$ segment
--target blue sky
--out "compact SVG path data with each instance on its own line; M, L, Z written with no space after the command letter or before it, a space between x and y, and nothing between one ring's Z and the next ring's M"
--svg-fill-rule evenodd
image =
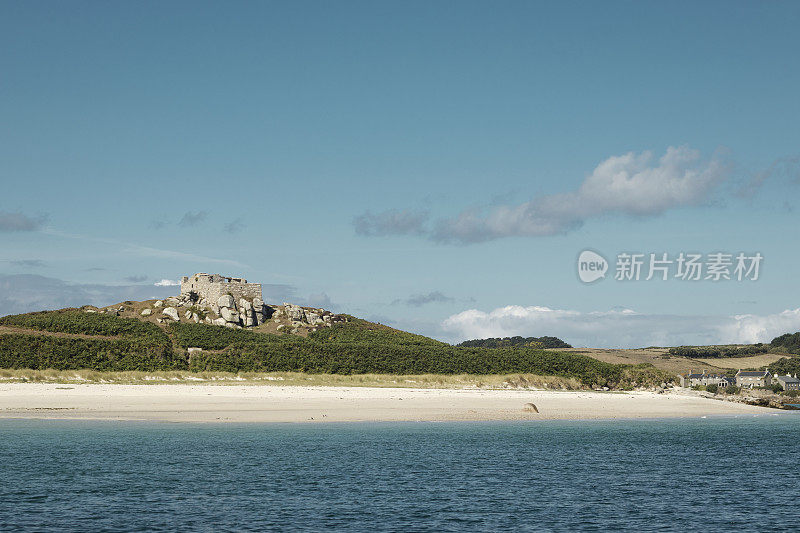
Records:
M0 2L0 244L0 314L83 303L105 304L175 292L154 283L199 271L240 275L265 284L266 299L319 305L450 340L483 335L561 335L575 344L615 346L768 340L773 333L800 329L798 294L798 155L800 5L790 2L364 2L102 3ZM613 260L618 252L760 252L765 258L758 282L579 282L575 257L588 247ZM602 164L615 161L632 181L619 190ZM672 148L690 160L675 167L660 160ZM648 152L653 156L639 165L619 160Z

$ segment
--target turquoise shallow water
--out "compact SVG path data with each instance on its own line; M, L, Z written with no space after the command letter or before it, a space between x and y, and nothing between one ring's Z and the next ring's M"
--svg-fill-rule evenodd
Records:
M527 531L688 530L786 531L800 529L800 416L791 415L736 418L607 422L334 424L326 425L192 425L71 421L0 421L0 529L4 531L190 531L293 530L465 531L512 530Z

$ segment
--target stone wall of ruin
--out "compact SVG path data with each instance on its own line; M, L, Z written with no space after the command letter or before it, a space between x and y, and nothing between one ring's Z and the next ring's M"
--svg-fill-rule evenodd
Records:
M248 283L241 281L229 281L224 277L218 275L198 274L193 276L183 277L181 283L181 294L196 293L201 299L205 299L210 303L216 303L220 296L227 294L231 294L236 300L243 298L250 300L257 298L262 298L262 289L261 284L253 283Z

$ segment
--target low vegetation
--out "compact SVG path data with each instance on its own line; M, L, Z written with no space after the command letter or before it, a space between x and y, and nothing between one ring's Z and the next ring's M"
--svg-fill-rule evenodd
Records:
M314 340L332 342L346 342L387 344L396 344L406 346L437 346L441 347L450 346L446 343L420 335L407 332L346 315L348 322L334 325L333 327L321 329L309 335Z
M151 323L132 318L122 318L111 315L95 313L87 313L72 309L57 311L45 311L16 315L11 315L0 318L0 325L20 327L30 329L60 333L79 334L88 335L142 337L156 340L169 341L163 330L156 325Z
M396 387L434 389L438 388L499 389L532 388L558 390L580 390L583 386L577 379L526 374L492 375L477 375L461 374L453 375L433 374L411 375L371 374L344 375L340 374L311 374L296 372L248 373L171 371L124 371L66 370L0 369L0 382L25 382L78 384L87 383L144 384L170 383L174 384L269 385L342 386L353 387Z
M509 375L553 376L585 386L619 388L652 385L671 380L672 376L649 365L624 365L607 363L579 354L547 351L527 345L495 348L453 346L436 340L353 318L349 322L313 332L308 338L292 335L278 335L199 324L171 324L166 328L142 321L70 310L62 310L4 317L0 323L45 332L108 336L104 338L67 338L55 335L10 333L0 335L0 367L9 369L123 371L187 371L195 373L222 372L234 374L288 372L334 375ZM188 358L185 348L203 348Z
M43 335L3 334L0 338L0 368L58 369L62 370L75 369L88 369L108 371L138 370L144 371L180 369L187 364L182 356L176 356L170 342L158 342L148 338L93 339L67 338Z
M689 358L701 358L705 359L716 358L726 358L745 357L760 354L769 353L771 346L766 344L759 343L754 345L744 346L703 346L699 347L689 346L685 346L670 348L668 353L673 356L677 356Z
M729 385L723 388L722 388L715 384L709 384L707 385L697 385L692 387L692 389L700 391L706 391L715 394L719 393L723 393L732 395L740 393L740 388L735 385Z
M61 369L89 369L109 371L140 370L174 370L186 364L182 356L176 356L170 339L164 331L154 324L133 319L81 312L76 310L38 312L20 315L13 315L0 318L0 325L11 326L44 332L97 336L101 338L80 338L16 333L0 334L0 368Z
M542 337L528 337L514 336L512 337L479 339L473 340L467 340L457 345L461 347L505 348L512 347L528 347L544 349L563 348L571 348L573 347L557 337L544 336Z

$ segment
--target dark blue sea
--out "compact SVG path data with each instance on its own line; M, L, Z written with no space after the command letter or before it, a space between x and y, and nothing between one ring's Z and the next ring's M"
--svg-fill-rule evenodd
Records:
M190 425L186 424L9 420L0 421L0 531L428 531L596 531L619 530L670 531L799 531L800 523L800 416L783 416L603 422L409 423L294 425Z

